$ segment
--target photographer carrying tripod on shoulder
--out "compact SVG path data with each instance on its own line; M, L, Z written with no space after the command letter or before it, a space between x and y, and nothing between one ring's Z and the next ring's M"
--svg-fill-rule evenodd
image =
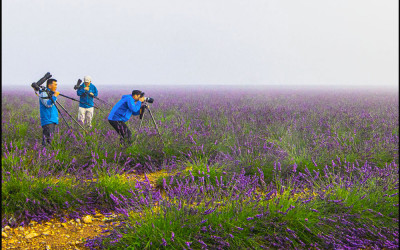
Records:
M91 83L91 77L89 76L85 76L84 79L84 83L80 85L77 91L77 95L80 96L80 101L78 115L78 121L79 121L83 124L87 123L90 129L92 126L91 124L94 112L94 103L93 98L98 96L98 92L96 87Z
M111 125L117 132L121 137L121 142L125 141L129 144L131 144L131 132L125 123L125 122L129 120L132 114L135 116L139 114L142 102L144 102L145 98L140 90L133 90L131 95L123 95L121 100L115 104L110 113L108 117L108 120Z
M43 138L42 145L46 147L46 141L49 145L50 143L55 130L55 127L58 123L58 111L55 105L59 92L55 90L57 89L57 79L48 79L46 83L46 91L39 91L39 95L40 115L41 125L43 129ZM48 92L50 95L49 97Z

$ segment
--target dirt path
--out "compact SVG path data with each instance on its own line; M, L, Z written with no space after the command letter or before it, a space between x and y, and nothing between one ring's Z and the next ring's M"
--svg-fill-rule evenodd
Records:
M116 219L117 215L116 214L108 215L97 213L95 216L87 215L79 219L74 220L70 220L64 223L58 220L53 219L47 222L40 224L33 221L26 227L11 228L7 226L2 229L2 249L83 249L89 249L84 246L84 240L88 238L93 238L100 235L107 235L108 231L118 226L120 222ZM161 175L166 175L164 171L158 171L158 172L147 174L151 186L155 187L157 178ZM124 177L131 181L145 181L145 176L130 174L130 175Z
M3 228L2 237L2 249L88 249L83 246L85 238L91 238L103 234L107 234L107 230L113 229L115 226L119 225L119 221L112 221L117 215L106 216L102 214L97 214L93 216L87 215L80 219L70 220L64 223L54 219L51 220L42 224L31 222L29 226L24 227L12 228L7 227Z

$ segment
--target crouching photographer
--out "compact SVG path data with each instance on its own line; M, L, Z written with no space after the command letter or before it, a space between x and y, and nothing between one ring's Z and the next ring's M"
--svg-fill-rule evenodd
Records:
M121 137L121 143L130 145L132 143L131 138L132 134L128 127L125 123L129 120L132 115L136 116L140 114L142 104L145 100L144 93L139 90L133 90L131 95L123 95L120 101L117 102L112 109L108 117L108 120L110 124L116 131Z

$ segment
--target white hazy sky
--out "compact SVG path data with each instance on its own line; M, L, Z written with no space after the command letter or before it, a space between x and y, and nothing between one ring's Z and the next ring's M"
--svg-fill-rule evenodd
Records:
M58 81L60 85L72 87L78 79L87 74L91 76L94 84L103 86L144 84L159 85L195 85L206 84L253 85L343 85L356 86L371 85L397 88L398 82L399 31L398 22L398 0L240 0L139 0L2 0L2 86L19 85L29 86L49 71Z

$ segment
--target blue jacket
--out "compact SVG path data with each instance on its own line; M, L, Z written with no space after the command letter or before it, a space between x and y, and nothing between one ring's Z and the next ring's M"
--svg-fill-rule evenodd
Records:
M58 111L56 107L53 103L52 101L53 99L54 103L56 102L57 98L54 96L52 96L52 100L49 99L47 93L44 91L39 91L39 96L40 114L41 126L42 126L53 123L58 124ZM47 90L51 91L48 89L47 89ZM48 99L44 99L45 98L46 98Z
M96 98L98 96L98 92L96 87L91 82L89 86L89 91L85 91L84 89L85 87L84 83L80 85L77 91L77 95L80 96L80 102L79 107L86 108L90 108L94 106L93 97L89 95L89 93L93 93Z
M141 106L141 102L136 100L136 104L132 96L133 95L123 95L121 100L115 104L110 113L108 117L108 120L117 121L121 121L125 122L129 120L132 114L135 115L139 115L140 108Z

